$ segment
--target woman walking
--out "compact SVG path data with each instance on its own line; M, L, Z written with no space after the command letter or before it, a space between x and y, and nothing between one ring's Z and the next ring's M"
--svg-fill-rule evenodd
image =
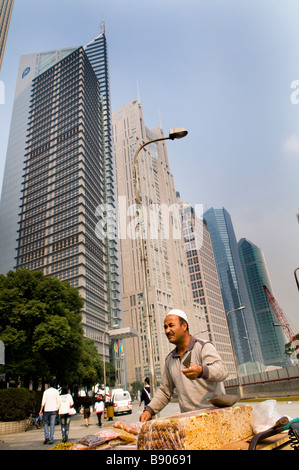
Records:
M98 420L98 423L99 427L102 427L102 422L101 422L103 411L104 413L104 402L101 396L99 396L98 398L97 396L97 401L95 404L95 409Z
M71 408L73 408L74 404L72 396L68 393L68 389L64 386L61 391L59 413L61 425L62 438L62 442L67 442L68 438L70 424L71 416L70 417Z
M91 409L92 403L90 398L87 394L84 398L83 403L83 414L85 422L85 427L88 427L89 425L90 418L91 414Z

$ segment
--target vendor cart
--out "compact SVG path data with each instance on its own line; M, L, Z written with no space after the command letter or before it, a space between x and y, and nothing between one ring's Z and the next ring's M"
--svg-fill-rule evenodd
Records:
M299 450L299 417L290 421L285 415L277 421L274 426L253 436L249 439L243 440L224 446L221 450Z

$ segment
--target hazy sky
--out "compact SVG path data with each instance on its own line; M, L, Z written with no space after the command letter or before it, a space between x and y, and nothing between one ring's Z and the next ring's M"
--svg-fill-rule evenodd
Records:
M299 209L299 93L292 86L299 86L299 1L293 0L113 0L15 0L15 4L0 77L1 83L5 85L5 103L0 105L0 185L2 180L19 59L21 55L67 47L85 45L98 35L101 19L105 18L109 52L112 111L137 98L137 82L147 127L154 127L161 122L165 132L174 127L185 127L190 132L185 139L167 143L170 167L174 177L176 188L187 202L216 208L225 207L231 216L238 240L244 236L264 250L275 297L292 325L299 329L299 294L292 271L299 266L299 225L295 217Z

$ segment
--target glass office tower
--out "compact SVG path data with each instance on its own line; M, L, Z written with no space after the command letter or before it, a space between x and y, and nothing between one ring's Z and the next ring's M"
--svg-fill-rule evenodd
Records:
M117 243L98 236L96 228L99 220L98 207L108 202L112 204L115 200L114 165L112 147L107 47L105 35L103 29L96 39L85 47L70 48L23 56L20 60L7 154L0 209L0 272L6 274L10 269L23 268L42 270L44 274L68 281L78 289L84 300L83 325L85 336L94 340L102 357L109 361L109 336L106 332L115 325L121 326L122 318L118 250ZM94 66L95 62L101 67L101 72ZM127 381L121 377L122 384Z
M20 58L10 129L7 151L1 197L0 206L0 273L5 274L16 266L16 253L18 233L18 227L23 176L24 158L26 151L27 130L30 107L31 89L34 78L41 74L75 50L75 47L57 50L25 55Z
M78 289L85 302L83 313L83 326L87 337L100 342L100 332L104 330L108 322L107 313L106 261L106 245L95 236L95 228L97 220L95 213L97 205L103 201L104 188L103 179L103 157L102 104L98 80L83 49L79 48L38 76L32 81L27 144L24 162L23 186L21 202L16 267L43 271L45 275L50 275L69 282Z
M112 129L112 120L110 98L110 89L108 59L108 49L104 22L102 21L100 34L84 48L87 56L97 77L100 89L102 104L103 142L103 171L104 193L104 203L117 212L116 180L115 167L115 160L113 148ZM106 240L106 255L109 268L107 272L107 286L108 302L111 314L112 323L116 324L121 328L123 325L122 312L121 289L120 250L117 236L108 236Z
M259 337L265 366L274 365L282 366L291 365L284 352L286 340L283 333L283 329L272 325L279 323L268 301L263 285L266 285L271 292L273 292L263 252L260 248L243 237L238 243L238 248L244 275L247 286L250 299Z
M207 223L207 227L210 233L221 290L225 310L233 341L236 354L240 368L244 374L246 374L254 371L258 371L258 366L251 363L261 362L262 358L258 336L245 281L238 253L238 248L235 234L230 215L224 208L220 209L211 208L204 213L204 219ZM244 305L246 310L237 311L233 311Z
M1 0L0 3L0 71L1 69L4 54L7 37L11 18L12 13L14 4L14 0Z

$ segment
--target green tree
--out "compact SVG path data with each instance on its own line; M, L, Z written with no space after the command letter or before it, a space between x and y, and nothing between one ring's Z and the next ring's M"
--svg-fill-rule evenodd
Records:
M285 354L289 356L291 356L295 351L297 360L299 357L299 333L295 335L292 341L286 344L285 345Z
M132 396L133 394L136 398L138 395L138 391L140 391L141 392L144 386L144 383L140 381L135 381L131 383L132 391Z
M37 384L38 380L55 376L59 382L69 383L77 370L77 365L82 355L83 343L83 330L81 324L81 310L83 306L83 301L76 289L70 286L70 284L51 277L44 277L43 273L21 269L16 271L9 271L6 276L0 274L0 339L4 342L6 359L5 372L8 379L21 380L22 384L27 386L30 380Z
M115 385L116 377L116 370L113 364L105 362L106 368L106 385L111 387Z
M103 381L103 363L98 354L98 351L92 340L84 338L83 341L80 359L77 364L77 369L73 377L73 383L80 385L85 387L86 391L90 390L92 386Z

